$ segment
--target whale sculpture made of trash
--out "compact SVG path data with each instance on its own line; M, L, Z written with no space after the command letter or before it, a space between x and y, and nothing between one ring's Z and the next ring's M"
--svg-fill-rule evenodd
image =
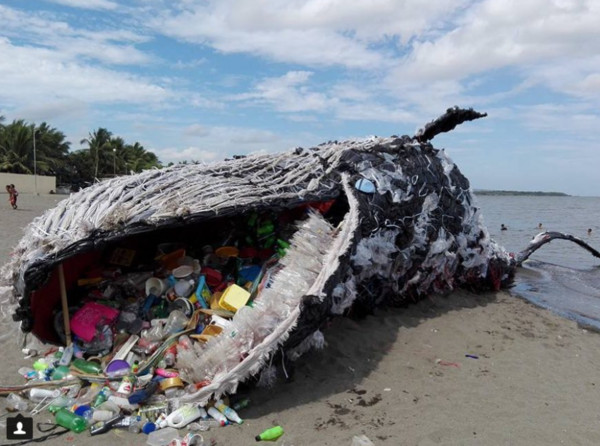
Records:
M311 348L323 343L321 328L329 319L351 311L367 313L378 305L401 305L434 293L447 293L459 287L476 291L495 290L511 286L517 266L537 248L553 238L568 238L600 257L599 253L578 239L559 233L541 233L522 254L513 255L491 240L466 179L444 151L434 148L429 142L436 134L485 115L455 107L411 137L407 136L325 143L309 149L298 148L287 153L245 156L209 165L198 164L180 165L107 180L75 193L36 219L26 229L24 235L1 274L4 285L9 285L16 308L14 318L25 332L31 331L43 341L60 342L49 321L59 305L57 265L66 264L66 288L73 287L85 258L131 240L167 241L176 235L194 238L204 236L226 225L229 220L259 212L281 213L313 203L329 205L327 212L310 212L297 222L297 231L289 238L289 246L268 286L254 302L236 313L217 337L178 352L176 365L185 381L209 383L181 399L205 402L210 396L236 392L238 384L259 373L274 355L282 353L293 360Z

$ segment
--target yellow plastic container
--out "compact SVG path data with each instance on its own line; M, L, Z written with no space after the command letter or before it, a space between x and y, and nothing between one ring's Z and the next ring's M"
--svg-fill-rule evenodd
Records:
M224 309L219 305L219 301L222 295L222 294L221 290L217 292L213 293L212 298L210 302L210 308L214 310Z
M246 305L250 297L250 293L246 290L238 285L232 284L224 290L222 295L219 300L219 306L230 311L235 312L241 308Z

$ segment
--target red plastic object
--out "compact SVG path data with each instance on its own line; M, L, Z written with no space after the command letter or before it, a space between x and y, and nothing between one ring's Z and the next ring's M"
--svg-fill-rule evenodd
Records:
M211 268L206 267L202 268L202 274L205 275L206 281L207 284L212 287L218 286L222 281L223 279L221 272Z
M258 256L258 252L255 248L251 247L245 247L241 249L240 249L238 257L244 259L251 259Z

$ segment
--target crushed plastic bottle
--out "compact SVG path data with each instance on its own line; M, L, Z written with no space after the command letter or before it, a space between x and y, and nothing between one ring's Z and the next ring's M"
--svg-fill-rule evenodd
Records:
M191 431L198 431L202 432L207 431L212 428L221 427L221 423L217 420L212 418L203 419L193 422L188 425L188 429Z
M180 440L177 429L170 427L164 427L166 428L154 431L149 433L146 443L150 446L164 446L168 445L171 441L176 440Z
M352 440L352 445L350 446L374 446L374 443L365 435L362 435L358 436L354 436Z
M91 418L93 422L107 421L113 418L116 415L112 411L99 409L95 409L97 410L94 410Z
M6 409L9 411L26 411L28 408L28 404L26 400L19 395L15 393L10 393L6 398Z
M32 368L26 367L22 367L18 369L18 373L26 379L33 379L38 377L38 372Z

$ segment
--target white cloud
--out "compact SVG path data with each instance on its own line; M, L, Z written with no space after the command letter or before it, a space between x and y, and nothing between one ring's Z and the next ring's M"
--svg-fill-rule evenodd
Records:
M194 146L190 146L184 149L174 147L160 148L153 151L163 163L167 164L171 162L175 163L183 161L198 161L208 163L223 160L223 154L217 151L205 150Z
M129 74L83 64L64 59L61 53L49 49L20 46L16 46L6 39L0 38L0 52L3 56L0 60L0 77L3 87L0 91L0 100L6 104L11 104L11 109L18 106L28 107L34 104L39 104L40 100L49 101L75 100L98 104L131 103L144 104L159 103L173 96L170 91L145 79Z
M582 104L560 104L544 103L526 107L522 106L515 107L513 111L515 119L527 128L535 131L548 132L554 133L558 131L563 134L577 137L577 141L589 139L597 141L600 134L600 114L597 109L591 108Z
M294 112L307 111L324 112L332 106L332 100L322 93L311 91L307 83L313 73L306 71L291 71L280 77L276 77L266 78L256 84L254 92L246 93L232 96L231 99L241 101L252 101L262 104L267 104L279 111L286 112Z
M210 134L210 129L200 124L193 124L184 129L184 133L186 136L197 137L202 137L206 136Z
M309 82L313 73L306 71L291 71L280 77L266 78L258 82L253 91L237 95L233 95L229 99L236 101L249 102L256 105L265 105L284 113L291 113L290 120L297 122L307 122L307 118L297 113L310 113L327 114L329 118L340 120L370 120L384 122L414 121L413 113L408 112L400 102L396 102L392 105L385 105L376 101L373 97L374 93L367 87L360 88L347 82L334 87L328 86L330 91L326 92L314 91L317 87Z
M20 41L24 41L28 44L54 50L64 60L78 60L82 58L99 61L108 64L125 65L148 64L156 58L151 55L143 52L131 45L148 41L148 37L125 29L108 29L100 31L94 31L81 28L75 29L60 17L44 13L33 13L20 11L0 5L0 28L2 32L1 36Z
M405 43L415 36L430 32L445 23L445 18L461 8L467 1L440 0L427 5L417 0L379 0L368 2L348 2L344 0L275 2L264 0L211 0L200 3L184 1L163 3L163 11L148 23L158 31L183 40L210 46L225 53L249 53L280 62L300 63L310 66L333 66L338 65L351 68L378 69L387 65L393 53L389 50L374 49L372 45L392 42L397 37Z
M40 121L47 120L51 117L53 121L56 120L61 120L69 118L80 118L88 112L88 104L75 98L67 99L52 101L45 100L31 103L24 107L15 109L12 114L23 118L27 120L36 121Z
M236 144L249 145L271 143L276 142L280 140L279 136L274 133L270 131L261 130L257 129L249 129L244 132L233 135L230 140L232 144Z
M106 0L44 0L48 2L76 8L98 10L113 10L119 7L118 3L112 1Z
M465 80L470 76L502 68L513 68L516 73L526 78L540 66L560 66L575 58L597 58L597 42L600 37L600 3L594 0L530 0L526 2L514 0L486 0L475 4L457 19L455 27L450 31L434 39L422 38L415 41L409 54L400 61L390 75L389 85L402 85L406 82L428 82ZM596 59L589 69L600 70L600 65ZM570 67L565 70L572 74L578 74ZM590 70L576 77L589 74Z

